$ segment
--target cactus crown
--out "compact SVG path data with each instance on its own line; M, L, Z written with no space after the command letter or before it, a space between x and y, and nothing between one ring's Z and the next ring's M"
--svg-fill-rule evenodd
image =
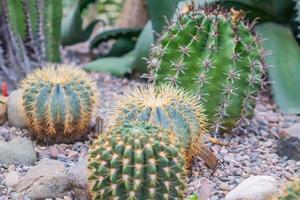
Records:
M89 188L91 195L96 200L103 199L118 199L122 200L147 199L183 199L185 187L186 175L184 168L185 163L181 153L182 150L179 142L172 133L147 124L136 124L134 125L126 123L113 129L107 134L101 134L94 144L90 152L89 161Z
M80 137L84 134L96 109L98 100L98 93L92 81L91 81L86 73L79 69L74 68L70 66L63 65L58 67L52 66L48 66L42 69L38 69L24 79L21 84L23 92L22 104L24 108L26 124L32 131L33 136L39 140L56 141L70 141L75 138Z
M203 114L203 110L196 97L192 95L187 91L170 85L169 83L155 87L152 85L141 88L136 88L122 98L113 111L116 124L118 125L127 122L148 122L165 129L168 129L174 132L180 138L187 150L185 154L187 163L190 164L194 156L198 154L200 150L199 143L201 142L201 138L206 132L206 119Z
M203 110L196 97L192 95L186 90L175 87L168 84L166 84L156 87L152 85L141 88L137 88L130 92L121 99L113 111L116 124L121 124L125 122L142 121L146 121L163 128L172 130L189 144L192 136L198 136L205 133L206 119L203 114Z
M234 126L238 122L245 122L252 113L256 93L262 82L263 63L260 46L257 38L251 29L251 25L246 24L241 20L242 16L238 11L232 11L232 14L226 12L217 8L208 7L202 10L195 9L186 14L182 14L178 17L177 21L168 27L151 51L148 65L150 72L150 79L155 81L156 83L169 82L173 85L178 85L190 90L199 96L200 101L205 108L205 112L214 131L218 131L223 127L225 128Z

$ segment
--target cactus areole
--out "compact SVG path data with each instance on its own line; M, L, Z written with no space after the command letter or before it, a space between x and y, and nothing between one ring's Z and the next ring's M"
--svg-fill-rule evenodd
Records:
M244 124L252 114L256 95L262 84L262 79L264 64L262 56L263 52L260 47L259 40L252 30L252 25L243 22L243 16L239 11L226 12L219 8L208 7L202 10L193 10L185 14L179 15L178 19L164 31L157 44L153 46L148 62L148 66L150 73L150 79L154 80L156 84L163 82L169 82L172 84L181 86L192 91L199 96L200 101L204 108L212 130L218 132L219 130L231 128L239 124Z
M134 125L125 123L125 124L114 128L107 134L103 134L99 136L98 140L94 143L89 155L89 190L93 200L99 200L116 199L121 200L144 200L183 199L186 185L186 173L184 167L185 163L179 141L175 138L173 134L167 131L148 124L136 124Z
M25 80L22 81L21 86L23 93L22 104L24 108L26 124L31 131L32 136L39 141L44 141L48 143L57 142L68 142L68 143L81 138L86 135L89 124L97 106L98 93L93 83L89 78L86 73L81 70L74 67L61 65L63 66L48 66L42 69L36 69L33 73L28 75Z

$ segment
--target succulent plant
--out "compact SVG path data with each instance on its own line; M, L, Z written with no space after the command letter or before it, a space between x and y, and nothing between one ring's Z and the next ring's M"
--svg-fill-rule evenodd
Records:
M93 145L89 155L89 190L92 198L96 200L105 199L133 200L136 199L183 199L185 189L186 173L184 169L185 162L181 153L182 151L181 145L174 135L166 130L161 129L149 124L126 124L114 128L106 134L101 134Z
M89 125L98 103L98 93L95 86L86 73L79 69L70 66L62 65L60 66L47 66L42 69L37 69L26 77L21 83L21 87L23 91L22 104L24 109L26 125L31 129L32 135L35 138L39 141L52 142L71 142L84 136Z
M281 193L279 196L273 198L273 200L299 200L300 198L300 180L298 179L299 180L295 180L289 184L287 186Z
M153 85L147 86L143 88L137 88L125 95L118 103L113 112L113 116L116 126L126 122L148 122L165 129L169 129L178 135L185 146L187 151L185 154L188 165L197 154L198 155L202 148L201 141L202 137L206 132L206 119L201 106L198 102L196 97L190 94L189 92L177 87L174 87L168 84L165 84L155 88Z
M243 12L232 10L231 13L223 10L220 8L207 7L203 9L195 9L185 14L180 14L177 20L164 31L157 44L152 47L151 54L148 62L149 74L149 78L157 84L163 82L169 82L174 85L178 85L190 90L194 93L199 96L200 101L203 106L212 130L218 132L219 130L228 129L239 124L244 124L252 114L256 95L261 86L264 63L262 56L263 52L260 46L260 42L258 38L252 30L252 24L243 23Z

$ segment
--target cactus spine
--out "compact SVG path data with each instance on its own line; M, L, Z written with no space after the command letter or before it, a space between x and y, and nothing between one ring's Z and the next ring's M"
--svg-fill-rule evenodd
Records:
M131 200L140 199L183 199L185 188L186 174L184 170L184 160L181 154L182 149L179 142L172 133L147 124L138 124L134 125L126 124L114 128L107 134L101 134L94 144L90 152L89 161L89 190L94 200L107 199Z
M198 155L200 150L201 138L206 132L206 119L203 114L203 110L201 106L198 102L195 96L184 90L167 84L158 87L150 86L141 89L137 88L123 97L114 109L114 117L117 125L127 122L149 122L159 127L173 131L185 145L187 151L185 154L187 163L190 164L194 156Z
M233 10L231 14L217 8L207 7L202 10L193 10L188 13L180 15L175 23L170 26L161 37L156 45L152 49L148 65L150 72L150 79L154 79L155 83L168 82L175 85L179 85L192 91L199 96L200 101L205 109L205 113L208 117L212 130L217 132L221 129L229 128L239 124L245 123L252 114L255 101L255 96L261 85L262 81L263 66L262 53L257 36L253 32L250 25L244 23L241 19L241 12Z
M32 130L32 136L39 141L54 142L71 142L84 136L97 106L97 101L98 93L93 83L89 78L87 74L81 70L68 66L63 65L58 67L48 66L42 69L36 69L33 73L28 75L25 80L22 81L21 86L23 90L22 104L24 108L26 125Z

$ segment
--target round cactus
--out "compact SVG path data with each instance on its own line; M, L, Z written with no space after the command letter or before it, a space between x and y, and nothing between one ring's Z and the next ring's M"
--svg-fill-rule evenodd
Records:
M300 198L300 179L297 179L288 184L280 193L280 194L272 198L271 200L299 200Z
M122 200L151 199L155 200L160 199L183 199L185 189L186 173L184 169L185 162L181 154L182 150L179 141L175 138L173 134L167 131L148 124L136 124L134 125L126 123L121 126L116 127L107 134L101 134L94 144L90 152L89 161L89 190L92 198L96 200L117 199Z
M205 109L205 114L207 115L211 130L218 132L223 129L227 129L237 125L245 123L252 114L256 95L261 86L264 63L262 57L263 52L260 46L258 38L252 30L252 26L242 22L243 15L241 11L232 10L232 13L226 12L220 9L208 7L202 10L193 10L185 14L181 14L175 22L169 26L153 48L152 48L148 62L149 74L149 78L157 83L168 82L172 84L181 86L192 91L199 96L200 101Z
M81 138L86 135L89 124L92 117L96 110L97 105L98 93L95 86L86 73L79 69L69 66L61 65L63 66L48 66L42 69L38 69L29 75L22 81L21 86L23 91L22 102L25 114L25 121L27 126L31 131L32 136L39 141L43 141L48 143L57 142L70 142Z
M201 138L206 132L206 119L203 114L203 110L196 97L192 95L188 92L179 88L166 84L158 87L155 87L151 85L143 88L137 88L132 91L123 97L114 109L113 113L114 120L117 125L119 125L125 122L147 122L165 129L169 129L177 135L183 143L187 151L185 154L187 162L189 165L193 158L198 155L202 147L201 142Z

